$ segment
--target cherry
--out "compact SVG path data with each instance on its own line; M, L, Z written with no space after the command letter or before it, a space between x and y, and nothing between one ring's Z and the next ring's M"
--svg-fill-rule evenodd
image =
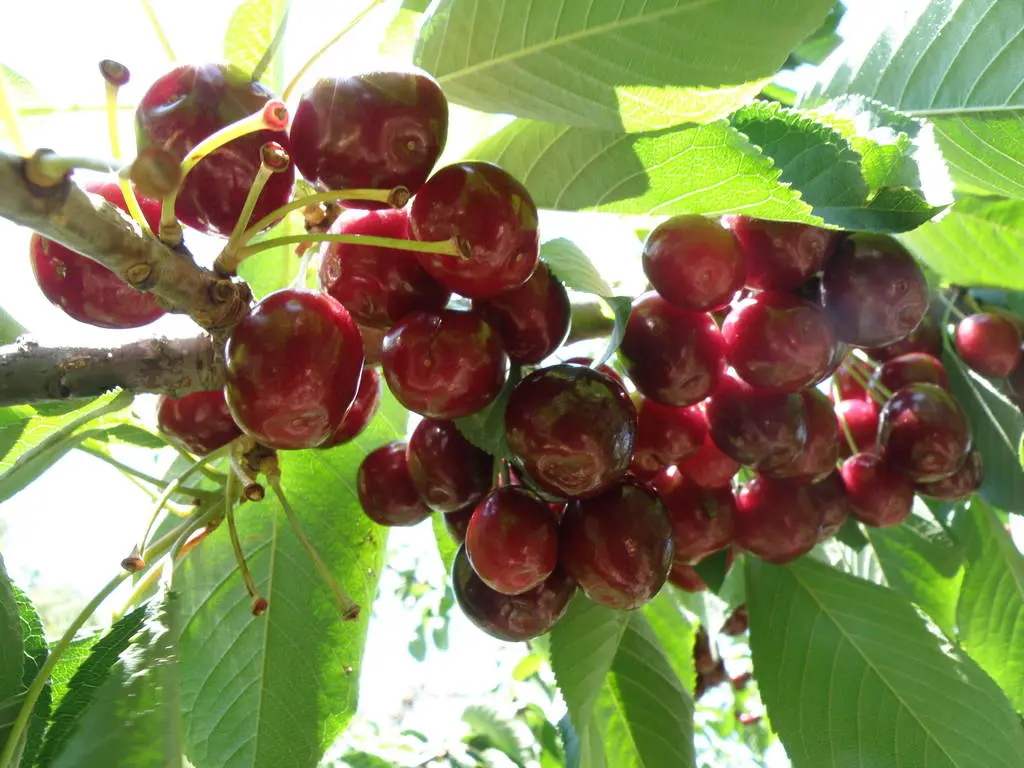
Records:
M506 486L492 491L478 504L471 518L466 535L466 549L473 568L487 586L501 593L511 595L523 593L540 585L553 573L558 563L558 524L548 505L538 496L522 486Z
M822 303L839 339L856 346L879 347L893 344L908 336L922 320L928 307L928 288L924 274L913 258L901 245L890 237L860 232L844 239L825 267L821 293Z
M876 440L880 410L876 402L872 399L856 399L842 400L834 406L838 430L838 440L840 455L845 458L855 452L866 449L876 444ZM843 426L844 420L855 447L851 451Z
M526 365L540 363L561 346L568 336L571 318L571 306L565 286L542 262L533 274L524 284L484 301L473 301L473 308L480 311L502 336L510 359L514 362Z
M819 531L818 540L823 541L835 535L845 522L852 510L841 472L835 470L828 477L808 487L814 505L820 510L822 519Z
M447 310L433 312L416 312L406 316L385 336L382 349L382 367L386 382L397 399L410 410L434 419L450 419L469 415L487 406L498 394L504 383L508 360L499 334L478 312Z
M328 243L319 268L320 284L324 290L344 305L360 324L380 328L390 328L405 316L416 311L432 312L444 309L451 293L434 280L421 266L412 252L388 248L346 243ZM367 235L411 240L407 210L393 210L377 211L347 211L332 224L328 231L333 234Z
M564 616L577 586L562 568L558 568L540 585L520 595L505 595L488 587L472 568L464 543L459 549L454 559L451 575L452 588L458 605L468 619L479 628L491 636L504 641L515 642L530 640L546 633Z
M390 527L415 525L431 515L431 511L422 501L413 484L406 457L406 443L396 440L369 453L361 463L357 475L357 493L364 512L372 520L381 525Z
M476 504L472 503L461 509L448 513L443 513L442 517L446 529L454 541L461 544L465 540L466 534L471 517L476 508Z
M736 545L767 561L780 565L808 553L817 543L822 522L822 510L818 508L810 491L806 486L757 475L740 488L736 496L735 527L734 540Z
M514 459L542 490L560 497L576 498L596 495L609 488L623 478L629 466L633 448L637 423L636 408L619 383L592 368L576 365L560 364L535 371L516 385L510 396L505 416L506 439Z
M492 461L489 455L466 440L451 421L430 419L424 419L417 425L409 439L408 456L409 469L415 486L424 502L437 512L454 512L478 501L486 494L491 484Z
M341 423L319 448L328 448L347 443L353 440L365 430L373 419L380 405L382 394L382 383L380 374L376 368L364 366L355 398Z
M668 578L668 582L680 589L692 593L707 591L707 585L692 566L676 561L672 565Z
M595 369L613 379L617 383L625 389L625 383L623 378L620 374L607 364L602 364ZM564 363L593 367L594 358L582 356L577 356L564 361Z
M673 467L659 475L651 485L665 506L671 521L675 546L674 560L678 563L695 563L729 545L733 537L735 502L732 491L727 487L709 490L696 487Z
M416 254L422 266L444 286L468 298L485 299L522 285L537 268L539 252L538 213L532 199L522 184L498 166L483 162L464 162L441 168L422 186L413 200L410 217L414 237L422 241L441 241L457 236L466 252L459 256L436 254Z
M568 573L592 601L621 610L632 610L653 599L666 581L673 559L672 526L662 502L654 492L634 479L628 478L594 498L571 501L560 524L560 561Z
M448 102L438 83L425 72L377 71L340 78L322 78L301 96L293 118L290 132L293 159L300 172L308 181L328 189L372 188L381 190L403 185L414 195L424 183L446 144L448 128ZM346 208L382 208L383 202L344 201Z
M913 352L919 352L931 355L937 358L941 358L943 347L943 338L942 331L936 319L930 314L925 314L920 323L907 337L890 345L870 350L869 354L876 360L883 362L890 359Z
M708 396L715 388L724 371L724 344L720 330L712 317L705 313L693 313L680 310L654 292L647 292L634 301L619 353L620 358L629 376L643 395L664 405L678 407L694 404Z
M135 115L138 148L140 152L150 145L159 146L180 161L201 141L222 128L261 109L273 96L264 86L240 71L224 64L180 65L156 81L143 96ZM206 157L187 175L175 201L175 214L185 224L201 231L226 237L230 235L242 212L249 189L261 165L261 147L267 142L276 142L290 152L288 137L284 131L259 130L232 140ZM271 176L258 199L251 217L255 222L288 202L294 181L294 167Z
M738 215L724 217L724 221L739 244L747 265L746 286L761 290L793 291L823 269L828 258L842 237L841 233L799 223L762 220Z
M643 269L655 290L669 302L679 308L691 312L713 311L726 307L743 284L746 274L746 265L738 243L731 233L718 222L701 216L681 215L667 220L650 232L643 247L642 257Z
M134 328L149 324L165 314L153 294L137 290L103 265L37 234L33 234L30 240L30 254L32 270L39 287L47 299L75 320L99 327L115 329ZM127 208L120 186L113 182L93 182L85 185L86 191L99 195L125 212ZM158 228L160 215L160 202L136 195L147 222L152 229Z
M948 477L928 483L919 483L914 487L917 493L928 498L942 501L955 502L967 499L980 488L984 478L984 469L981 453L976 449L972 448L969 452L963 466Z
M768 469L779 468L794 461L807 443L808 433L803 404L799 395L765 393L755 389L732 374L723 377L717 390L708 399L705 405L710 437L723 452L740 463Z
M731 637L736 637L745 634L749 629L749 618L747 606L740 603L724 621L720 630L720 633ZM735 684L736 679L732 680Z
M978 313L969 316L960 321L956 328L955 343L957 353L971 369L983 376L997 378L1008 377L1020 363L1022 358L1021 346L1022 342L1021 331L1013 321L1004 315L991 313Z
M858 364L852 360L837 367L832 376L832 380L840 400L863 399L870 399L869 393L851 371L851 367Z
M767 291L741 301L734 306L722 325L727 360L741 378L761 391L786 393L795 392L815 382L825 375L835 353L836 338L821 308L794 295L772 291Z
M964 411L948 392L933 384L916 383L897 391L881 410L877 442L884 449L886 463L889 468L917 482L930 482L950 476L962 466L972 443L970 425Z
M280 449L301 449L319 446L339 427L356 396L364 363L363 345L354 321L342 305L326 294L302 289L283 289L266 296L237 324L228 340L226 350L226 398L233 417L244 431L268 447Z
M708 435L696 453L678 462L677 469L695 485L705 489L715 489L729 486L733 478L739 471L743 464L723 453Z
M830 360L823 375L818 381L821 381L835 373L847 358L850 352L850 347L844 342L837 340Z
M161 396L157 403L157 421L160 431L178 440L192 453L203 456L225 445L242 434L231 415L222 389L192 393L179 398Z
M641 479L648 479L664 469L696 453L700 448L707 433L707 423L703 412L697 405L678 408L666 406L638 395L634 399L639 415L630 471Z
M948 388L948 374L940 360L926 353L914 352L891 358L878 366L869 383L869 389L875 389L879 384L890 392L895 392L912 383L932 383L944 389Z
M890 468L878 451L865 451L847 458L840 469L850 506L850 513L857 519L870 526L879 527L894 526L904 521L910 515L914 494L914 486L911 480Z
M793 461L778 468L763 470L763 474L778 478L787 478L795 482L815 483L833 473L839 456L839 429L831 401L823 394L814 388L800 392L807 429L807 442Z

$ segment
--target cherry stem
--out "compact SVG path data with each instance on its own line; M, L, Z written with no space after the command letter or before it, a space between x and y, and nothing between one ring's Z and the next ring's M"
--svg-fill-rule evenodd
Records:
M35 185L43 187L52 187L62 183L74 169L83 169L106 173L118 173L125 165L112 159L102 159L85 156L70 156L60 155L48 149L40 149L26 160L25 174L28 180Z
M884 405L887 399L881 390L886 389L878 384L872 385L870 381L866 376L863 370L859 369L856 365L844 365L845 369L850 374L857 384L861 386L879 405ZM851 356L846 359L850 359L857 360Z
M848 446L852 454L859 453L859 449L851 431L844 413L840 413L839 418L841 429L844 434ZM833 396L838 398L838 387L833 384Z
M237 502L237 489L234 476L230 474L225 486L225 493L226 515L231 546L249 597L255 600L261 597L253 579L245 558L235 520L234 509Z
M118 97L120 86L108 79L105 82L107 119L112 158L116 161L120 161L122 157L120 147L117 113ZM129 213L146 234L151 231L139 204L130 180L118 173L117 182L122 192Z
M966 314L952 301L941 291L936 294L946 307L943 325L947 324L950 314L957 316L958 320L962 320L966 318Z
M176 63L176 56L164 31L149 1L150 0L141 0L144 11L156 35L165 54L171 63Z
M232 477L236 478L242 482L242 490L241 497L246 500L258 503L265 498L265 488L256 478L252 473L243 466L237 453L233 452L230 456L230 465L232 472L229 476L229 481Z
M160 479L136 469L117 460L102 451L80 443L76 448L82 452L101 460L129 477L133 477L162 489L167 487L168 481ZM195 499L208 499L213 497L214 492L201 489L185 488L180 490L178 495L189 497Z
M18 154L24 156L27 152L19 122L18 112L15 110L13 101L7 91L5 76L0 78L0 124L6 128L7 135L11 137L15 150Z
M241 242L258 199L268 181L275 172L266 162L261 161L261 165L253 182L249 189L241 212L228 241L224 247L223 252L229 253L235 250Z
M333 242L378 247L413 252L448 255L458 257L464 255L457 237L447 240L430 242L364 235L307 233L270 239L247 246L239 251L239 255L243 259L261 251L282 246L303 243Z

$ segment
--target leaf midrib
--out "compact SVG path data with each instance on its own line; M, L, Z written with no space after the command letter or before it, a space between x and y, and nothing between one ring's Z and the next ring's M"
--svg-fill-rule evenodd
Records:
M263 702L266 696L266 688L270 626L270 616L267 616L264 625L263 641L261 650L262 658L260 673L260 685L254 722L258 725L255 730L252 766L258 765L259 759L259 742L261 731L261 718ZM269 575L266 591L266 598L268 607L271 603L274 584L274 572L278 547L278 515L275 511L272 515L272 528L270 552Z

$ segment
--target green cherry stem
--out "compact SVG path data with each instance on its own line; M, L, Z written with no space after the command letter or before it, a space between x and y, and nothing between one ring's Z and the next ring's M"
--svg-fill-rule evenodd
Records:
M173 49L169 41L149 0L141 0L144 11L157 37L164 52L168 59L172 64L176 62L176 57Z
M130 72L123 64L110 60L102 60L99 67L105 82L107 123L112 156L115 161L122 160L117 114L119 89L130 81ZM129 213L146 234L151 231L139 204L131 183L120 172L117 176L117 182L124 198Z
M138 479L165 490L169 482L155 477L123 463L102 451L87 445L82 444L77 446L78 450L104 462L118 470L127 476ZM209 499L215 496L215 492L202 489L190 488L183 488L178 491L177 495L195 499Z
M966 315L944 292L940 291L936 294L946 307L943 322L943 326L947 325L951 314L959 320L965 319Z
M25 160L25 175L29 182L41 187L52 187L62 183L74 169L92 170L103 173L118 173L125 165L112 159L103 159L86 156L72 156L60 155L48 149L39 149Z
M18 154L23 156L27 154L19 119L19 112L16 108L7 90L6 77L0 77L0 125L4 126L7 134L11 139L15 150Z
M841 413L839 419L840 426L852 455L860 452L848 424L845 414ZM839 402L838 398L839 394L837 385L833 384L832 388L834 397L837 403Z

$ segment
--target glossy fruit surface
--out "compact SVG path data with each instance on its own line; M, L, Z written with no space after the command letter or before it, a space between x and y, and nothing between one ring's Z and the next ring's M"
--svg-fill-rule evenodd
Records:
M680 310L654 292L647 292L634 301L619 355L627 374L643 395L664 405L678 407L694 404L708 396L715 388L724 371L724 344L720 330L712 317L705 313L693 313Z
M451 581L457 603L468 619L485 632L495 638L511 642L525 641L546 633L563 617L576 590L576 585L563 569L559 568L539 586L520 595L505 595L488 587L473 569L464 544L458 550L452 566Z
M817 389L807 389L799 394L804 410L804 418L807 428L807 440L794 460L778 468L764 470L764 474L780 478L787 478L795 482L816 483L831 474L835 469L839 454L839 435L837 422L831 401Z
M293 159L298 169L307 180L328 189L372 188L381 190L404 185L414 195L424 183L446 144L448 129L448 103L442 90L435 80L425 72L376 71L344 77L320 79L303 94L295 110L290 132ZM383 203L353 200L344 202L347 208L384 208Z
M942 331L937 320L929 313L924 316L918 326L904 339L887 346L870 350L869 354L876 360L883 361L913 352L925 353L941 359L943 348L943 336Z
M387 527L415 525L431 515L431 511L421 500L412 482L406 458L406 443L397 441L381 447L368 454L360 465L357 475L357 493L365 514L376 523Z
M666 406L638 395L634 400L637 405L638 423L631 465L631 471L643 480L696 453L700 448L707 433L707 423L703 412L697 405L678 408Z
M443 520L445 527L449 534L455 542L461 544L465 539L469 522L476 507L475 502L459 510L449 513L443 513Z
M758 475L742 486L736 496L736 504L734 540L736 545L767 561L780 564L790 561L810 551L817 543L822 522L822 514L807 487L784 480L777 480Z
M514 362L522 364L538 364L560 347L569 333L571 317L570 301L564 286L542 262L533 274L523 285L504 292L485 301L473 301L473 309L481 312L502 336L509 358Z
M508 444L514 458L541 489L557 496L576 498L597 495L620 481L628 469L633 449L637 422L635 407L621 386L611 378L589 367L561 364L535 371L516 385L511 394L505 416L505 431Z
M261 109L273 96L264 86L239 70L222 64L185 65L177 67L156 81L144 95L136 112L136 134L139 152L152 144L163 148L179 161L202 140L224 127ZM191 170L176 198L175 213L182 222L200 231L228 237L242 211L247 194L261 164L261 147L267 142L276 142L290 152L288 136L284 131L261 130L239 137L214 151ZM294 168L290 165L285 171L273 174L258 199L251 220L256 221L288 202L294 179Z
M845 458L853 453L868 449L876 444L880 410L874 399L852 399L839 401L834 407L837 424L840 455ZM854 443L853 451L850 449L847 430Z
M822 541L835 535L852 512L852 507L846 491L841 472L837 470L826 478L808 487L813 503L821 513L821 522L818 539Z
M442 512L454 512L478 501L486 494L491 485L492 463L491 457L464 438L451 420L423 419L416 427L409 438L408 455L409 468L413 482L425 503L433 509Z
M651 600L665 583L673 560L672 526L663 505L655 493L632 478L627 479L594 498L571 501L560 524L560 562L588 597L595 602L621 610L632 610Z
M895 392L912 383L931 383L943 388L948 388L948 374L940 360L928 354L916 352L891 358L878 366L869 383L869 389L874 389L879 384L890 392Z
M678 462L677 468L683 474L694 484L702 488L711 489L729 486L733 477L738 473L741 467L741 463L723 453L708 434L696 453Z
M1022 356L1021 347L1021 333L1017 325L1008 317L991 313L978 313L969 316L960 321L956 329L955 342L956 352L971 369L984 376L996 378L1006 377L1020 364Z
M40 235L34 233L30 239L30 254L32 271L39 287L48 300L75 320L99 327L116 329L133 328L149 324L165 314L153 294L137 290L123 280L105 266ZM87 191L99 195L122 210L127 210L123 195L118 184L110 182L93 182L84 186ZM136 194L147 224L154 230L159 226L160 202Z
M382 367L386 382L397 399L408 409L431 418L450 419L469 415L483 408L495 398L504 384L508 360L499 334L479 313L468 311L442 310L434 313L417 312L407 316L386 335L382 348Z
M794 222L780 222L763 220L737 215L725 217L725 221L739 244L747 266L746 286L760 290L793 291L823 269L827 260L842 235L838 232Z
M740 377L756 388L766 392L793 393L817 381L827 372L838 342L821 308L794 295L775 291L767 291L741 301L734 305L722 325L726 359Z
M984 469L982 457L980 451L972 448L967 457L962 467L948 477L928 483L918 483L915 487L916 492L922 496L940 501L955 502L964 500L980 489L984 478Z
M715 311L727 305L742 286L746 275L746 264L739 246L732 234L717 221L700 216L683 215L674 217L657 226L647 237L642 254L643 269L652 286L666 300L680 309L692 312Z
M669 583L687 592L695 593L705 591L708 589L707 585L692 566L678 562L674 562L670 571L668 578Z
M412 252L359 244L341 243L328 243L318 272L321 287L346 307L358 323L376 328L389 328L408 314L418 311L438 311L445 308L451 293L434 280L421 266ZM346 211L328 229L331 234L367 235L411 240L407 211L390 209L379 211Z
M970 425L964 411L948 392L933 384L922 383L910 385L896 392L882 409L879 420L878 443L884 450L887 467L917 482L930 482L950 476L962 466L972 443Z
M380 373L376 368L364 366L355 398L341 423L320 447L327 448L346 443L354 439L366 429L376 414L381 402L383 388Z
M413 200L410 217L413 236L420 241L443 241L457 236L468 249L467 255L418 254L421 265L442 285L468 298L485 299L522 285L533 273L539 262L538 213L532 199L522 184L498 166L482 162L464 162L441 168L423 185Z
M489 587L504 594L520 594L538 586L553 573L558 563L558 524L548 505L538 496L522 486L506 486L492 491L479 503L470 520L466 535L466 550L474 570Z
M864 399L869 396L862 381L866 383L870 378L870 373L866 372L860 362L855 359L850 359L838 366L832 376L833 387L841 400L858 399ZM854 375L853 370L857 370L857 376Z
M734 525L735 500L732 491L728 487L711 490L702 489L692 484L677 469L672 468L660 474L651 486L665 505L672 525L675 548L674 560L678 563L696 563L711 554L725 548L732 542Z
M839 339L855 346L880 347L893 344L908 336L922 320L928 308L928 289L925 276L910 254L891 238L879 235L862 233L848 236L829 260L822 278L822 303Z
M319 446L338 428L356 396L364 363L363 344L354 321L342 305L326 294L302 289L284 289L265 296L234 328L226 347L226 398L233 417L242 429L268 447L280 449L301 449Z
M241 431L231 416L222 389L196 392L177 398L162 396L157 401L157 423L161 431L178 440L192 453L203 456L224 445L240 435Z
M866 451L854 455L844 461L841 470L847 497L851 505L851 514L865 524L876 527L886 527L899 524L909 516L913 504L914 484L905 476L892 470L878 451Z

